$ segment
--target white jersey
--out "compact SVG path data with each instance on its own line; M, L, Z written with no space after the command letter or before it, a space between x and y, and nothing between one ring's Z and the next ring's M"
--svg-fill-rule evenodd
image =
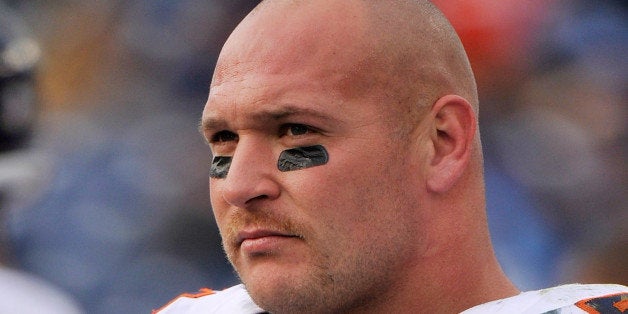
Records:
M207 314L211 313L256 314L266 312L255 304L242 284L220 291L214 291L207 289L203 290L199 293L195 294L183 294L162 308L153 312L153 314L190 314L199 313Z
M620 285L604 284L584 285L572 284L534 291L524 292L512 297L498 300L479 305L462 312L461 314L485 314L496 313L519 314L564 314L587 313L591 314L622 313L628 313L628 287ZM250 314L267 313L255 304L248 294L243 285L238 285L219 292L209 290L193 295L183 295L159 310L152 312L156 314L235 313Z
M471 308L460 314L480 314L501 313L524 314L538 314L542 313L553 314L578 314L587 313L591 314L622 313L628 313L628 287L620 285L606 284L590 284L586 285L578 284L571 284L541 290L524 292L512 297L498 300L479 305Z

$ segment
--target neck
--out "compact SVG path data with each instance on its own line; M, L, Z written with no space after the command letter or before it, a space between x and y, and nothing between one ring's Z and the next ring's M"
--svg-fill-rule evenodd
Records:
M493 254L479 254L473 255L459 254L465 250L448 249L447 255L448 259L426 259L409 266L408 271L398 277L397 284L391 284L389 289L382 291L379 306L370 304L368 310L361 309L360 313L458 313L479 304L516 295L519 291L504 274Z
M410 311L414 313L458 313L479 304L516 295L519 291L503 272L494 254L483 208L483 202L479 201L475 209L467 207L460 211L447 209L439 211L432 229L424 231L432 236L432 246L408 264L395 280L391 280L390 288L381 290L380 307L369 305L368 313L402 313Z

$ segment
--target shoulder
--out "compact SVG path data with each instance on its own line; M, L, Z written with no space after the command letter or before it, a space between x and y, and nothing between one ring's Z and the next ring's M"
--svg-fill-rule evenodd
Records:
M608 284L571 284L533 291L524 292L520 294L509 298L497 300L476 306L461 313L464 314L489 313L517 313L526 314L551 312L556 313L622 313L628 309L628 287L622 285Z
M195 294L183 294L161 308L153 311L153 314L174 314L213 313L264 313L265 311L258 307L252 300L242 284L220 291L216 291L208 289L203 289Z

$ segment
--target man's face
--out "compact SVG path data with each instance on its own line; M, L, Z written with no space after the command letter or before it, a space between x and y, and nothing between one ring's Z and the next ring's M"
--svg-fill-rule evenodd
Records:
M419 232L422 218L417 213L421 178L418 147L403 130L401 117L384 89L368 88L370 75L356 72L354 63L332 64L333 60L294 58L271 57L232 61L215 76L203 115L203 131L215 157L232 157L220 174L210 178L211 203L226 253L254 300L265 309L274 312L339 310L367 304L400 278L418 249L426 243ZM291 149L314 146L323 147L328 155L327 162L313 166L281 171L278 166L282 153Z
M421 239L412 229L420 218L413 214L417 203L414 178L419 177L407 142L395 122L397 118L386 112L386 104L377 103L378 97L343 97L335 78L312 75L312 71L298 70L290 73L272 74L251 70L245 74L224 79L213 86L203 114L204 131L214 156L232 156L232 161L225 178L210 178L210 189L212 205L227 255L255 300L263 306L290 301L314 310L311 306L352 302L351 296L380 291L400 273L400 269ZM312 167L281 172L277 165L280 154L286 149L322 145L329 154L328 163Z

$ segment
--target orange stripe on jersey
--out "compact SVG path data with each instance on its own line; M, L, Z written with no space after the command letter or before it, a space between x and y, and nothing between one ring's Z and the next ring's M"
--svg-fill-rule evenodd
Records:
M628 311L628 297L627 297L613 304L613 306L623 313L624 312Z
M623 313L628 310L628 293L624 292L623 293L619 293L596 297L578 301L575 305L589 314Z
M196 298L197 298L213 294L215 293L215 291L211 289L207 288L202 288L196 293L185 293L180 295L179 297Z
M216 293L214 290L207 288L202 288L196 293L184 293L178 296L163 306L156 310L152 310L152 314L156 314L176 301L181 298L198 298L202 297Z

